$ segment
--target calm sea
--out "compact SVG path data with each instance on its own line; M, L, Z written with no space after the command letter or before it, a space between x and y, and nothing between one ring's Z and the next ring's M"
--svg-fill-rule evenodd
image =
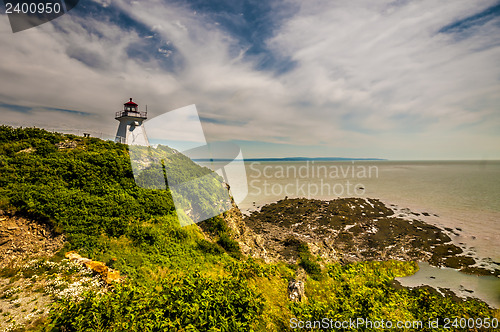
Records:
M480 257L489 257L500 263L500 161L350 161L334 162L302 161L300 162L245 162L246 176L249 191L247 197L238 204L242 211L249 212L265 204L276 201L285 197L303 197L323 199L330 199L338 197L367 197L380 199L387 204L394 204L400 209L407 208L418 213L429 212L429 217L420 216L427 222L443 227L454 228L458 235L453 237L454 242L465 244Z

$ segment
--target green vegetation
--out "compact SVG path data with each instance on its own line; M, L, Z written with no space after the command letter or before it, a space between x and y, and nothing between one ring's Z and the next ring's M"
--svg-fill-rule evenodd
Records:
M394 288L391 284L393 277L413 274L417 266L411 262L365 262L343 266L336 264L321 267L318 259L311 254L307 246L299 244L299 263L309 275L306 285L307 303L293 303L288 300L287 291L288 281L295 277L296 265L267 264L244 257L222 215L204 221L203 226L210 239L206 238L197 225L180 227L169 189L146 189L136 185L126 145L48 132L33 128L15 129L3 126L0 130L0 209L14 210L51 224L55 230L67 235L68 245L64 250L76 250L83 256L103 262L127 276L125 284L116 285L106 292L91 291L82 295L80 301L58 298L48 318L38 322L36 330L51 331L279 331L290 330L290 319L317 320L325 317L340 320L361 317L377 320L424 320L447 317L489 317L499 314L478 301L457 302L424 289L411 290ZM175 162L184 164L183 172L189 167L201 174L206 171L178 154L174 154ZM168 162L149 170L156 175L159 186L165 178L159 173L169 167ZM50 272L51 264L29 267L36 272L43 268ZM181 173L178 178L186 181L188 173ZM6 268L3 276L12 276Z
M135 185L129 162L126 146L92 138L82 139L55 134L34 128L18 129L0 127L0 153L2 160L0 167L0 195L2 199L3 208L13 209L51 223L55 229L66 234L69 240L70 248L77 248L88 253L106 251L105 240L106 236L119 237L129 232L133 227L153 218L173 215L174 209L171 197L167 191L146 190ZM76 148L60 149L55 145L68 139L75 139Z
M183 226L206 219L216 216L232 207L228 191L221 177L206 168L199 166L182 154L166 146L159 145L155 148L140 146L129 146L129 152L133 171L137 184L143 188L152 189L168 189L175 202L180 222Z
M155 331L178 330L182 328L189 331L216 331L223 330L228 331L249 330L258 316L262 314L263 304L261 297L256 294L255 287L248 287L244 279L229 277L218 277L214 278L206 277L197 272L185 275L177 275L165 277L153 288L128 284L117 286L113 292L109 292L97 298L92 293L88 293L82 301L76 303L72 301L60 302L58 308L53 315L49 328L65 327L69 330L83 331L87 330L110 331Z
M318 321L325 317L340 321L355 320L360 317L372 321L390 320L395 326L397 321L425 321L439 319L440 325L444 325L444 318L469 317L490 317L492 312L485 304L472 300L457 302L450 297L444 297L429 288L405 289L396 289L392 284L393 277L401 277L415 273L418 267L415 263L410 262L389 261L385 262L361 262L342 266L338 264L329 265L326 270L327 276L320 281L310 280L306 292L308 303L295 303L291 305L291 312L298 320L307 321ZM414 329L428 331L434 329ZM375 331L376 329L366 329Z
M206 230L208 234L215 238L217 244L221 247L225 249L228 254L235 258L241 258L242 254L239 245L235 240L231 238L231 231L222 217L219 216L212 218L202 222L201 226Z
M311 254L308 245L302 242L298 246L299 259L300 259L299 265L314 279L317 280L321 279L322 273L319 263L316 262L316 258Z

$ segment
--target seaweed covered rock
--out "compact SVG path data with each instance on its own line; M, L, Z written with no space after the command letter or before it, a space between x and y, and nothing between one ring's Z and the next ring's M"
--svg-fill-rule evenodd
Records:
M282 260L295 265L299 257L298 243L303 242L307 243L312 253L319 256L323 262L340 262L345 263L369 260L405 260L426 261L435 266L444 266L472 271L470 267L476 263L475 258L463 255L463 250L451 242L451 238L441 229L418 219L404 219L395 216L393 211L377 199L363 198L343 198L327 201L299 198L282 200L265 206L243 219L250 232L261 237L262 245L266 250L266 260ZM248 253L258 258L262 251L247 241ZM494 270L485 274L497 274ZM482 272L474 268L475 272Z

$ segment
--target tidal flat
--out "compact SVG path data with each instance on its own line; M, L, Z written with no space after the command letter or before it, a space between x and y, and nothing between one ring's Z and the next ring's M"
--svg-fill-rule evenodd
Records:
M447 268L454 272L454 281L466 283L461 287L467 289L472 288L469 292L458 295L481 296L473 286L467 288L467 275L494 277L492 293L498 293L500 265L489 258L479 257L469 248L456 245L451 238L461 231L456 229L445 229L427 223L421 218L431 215L427 212L419 213L410 210L387 206L378 199L364 198L340 198L328 201L302 198L287 198L261 207L244 218L245 225L262 239L259 246L266 249L266 256L292 263L299 257L298 249L301 243L307 243L312 253L320 257L322 263L340 262L344 264L363 261L381 261L392 260L420 262L424 266L432 266L438 268ZM258 247L249 254L259 255ZM428 280L427 285L431 285L435 277ZM439 269L435 269L433 273L439 276Z

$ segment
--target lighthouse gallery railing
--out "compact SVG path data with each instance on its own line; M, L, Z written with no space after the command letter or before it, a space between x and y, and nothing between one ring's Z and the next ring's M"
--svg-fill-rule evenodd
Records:
M124 111L119 111L115 113L115 118L126 117L124 116L133 117L147 119L147 112L142 112Z

